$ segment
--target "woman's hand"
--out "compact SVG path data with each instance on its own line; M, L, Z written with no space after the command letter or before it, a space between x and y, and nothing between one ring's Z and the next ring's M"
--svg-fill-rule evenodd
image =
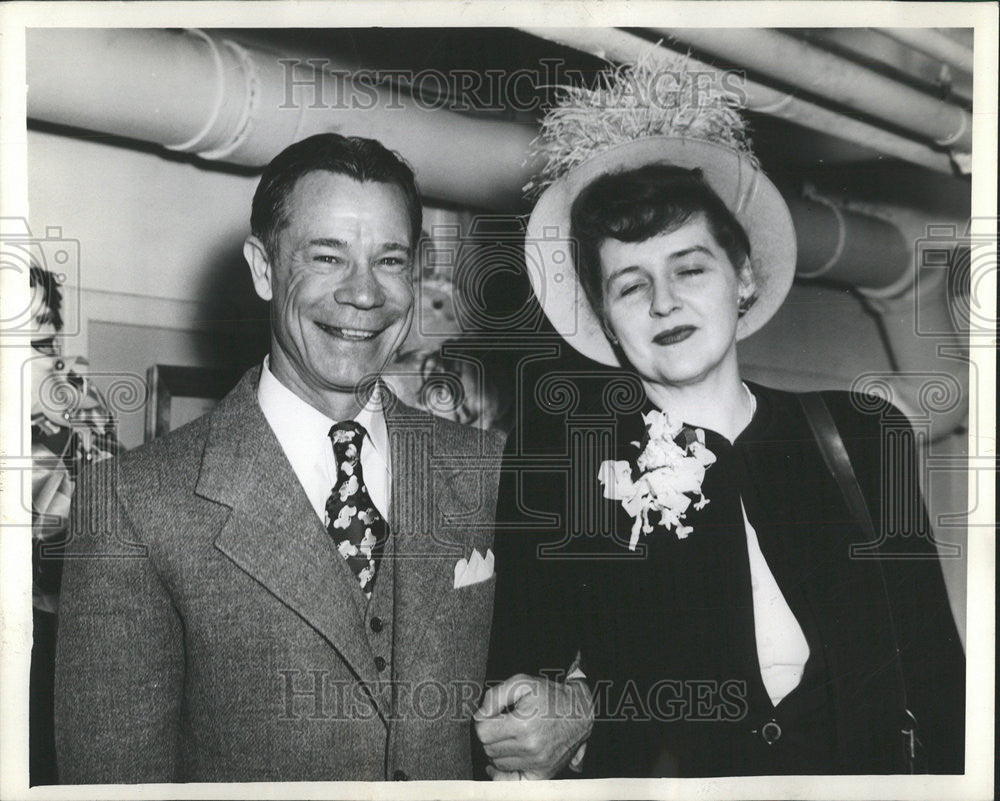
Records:
M589 688L584 681L572 679L562 683L518 673L486 692L481 706L474 716L476 732L492 764L486 769L492 780L547 779L554 777L566 767L589 736L593 723L593 702Z

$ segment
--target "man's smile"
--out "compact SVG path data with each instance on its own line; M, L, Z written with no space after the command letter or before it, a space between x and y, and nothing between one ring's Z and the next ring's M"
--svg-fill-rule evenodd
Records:
M331 326L322 323L316 322L317 326L326 333L332 336L342 339L352 341L364 341L373 339L381 333L381 330L373 330Z

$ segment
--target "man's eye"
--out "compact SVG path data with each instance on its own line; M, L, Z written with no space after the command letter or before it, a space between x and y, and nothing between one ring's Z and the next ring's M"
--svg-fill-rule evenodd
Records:
M325 264L337 264L342 263L343 259L339 256L334 254L318 254L314 256L314 261L318 261Z
M379 264L385 267L396 270L400 270L404 269L408 266L409 262L407 258L396 256L386 256L379 259Z

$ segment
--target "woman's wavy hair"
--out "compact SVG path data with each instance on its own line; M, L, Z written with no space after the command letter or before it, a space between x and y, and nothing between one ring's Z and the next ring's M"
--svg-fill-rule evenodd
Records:
M628 171L603 175L592 182L579 193L571 208L571 236L578 249L575 263L579 279L588 299L598 316L604 319L602 277L599 249L604 240L613 239L625 242L641 242L658 235L675 230L699 214L704 216L709 229L737 272L750 260L750 242L744 228L703 177L700 169L688 169L666 164L650 164ZM742 315L754 301L751 297L741 308Z

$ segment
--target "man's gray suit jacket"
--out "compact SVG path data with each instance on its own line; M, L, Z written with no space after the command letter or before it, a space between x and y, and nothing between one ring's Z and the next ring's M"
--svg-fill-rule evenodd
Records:
M258 404L255 393L261 368L252 369L210 414L116 460L100 464L80 481L63 582L56 667L56 738L60 780L66 783L131 782L446 779L471 778L470 719L482 691L493 599L493 579L454 589L456 561L491 546L502 436L451 423L412 409L382 388L391 455L391 536L370 603L317 517Z

